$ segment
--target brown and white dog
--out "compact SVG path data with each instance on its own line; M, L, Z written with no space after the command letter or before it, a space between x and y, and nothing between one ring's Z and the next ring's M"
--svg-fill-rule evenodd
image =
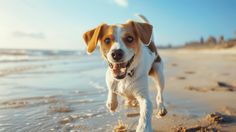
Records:
M92 53L95 49L98 42L100 45L100 51L104 59L108 62L109 66L106 73L106 81L108 88L108 96L106 105L111 112L114 112L118 106L117 95L121 95L130 102L135 99L138 103L140 108L140 116L138 125L136 129L137 132L148 132L152 131L151 121L152 113L152 102L150 101L148 89L148 76L152 77L155 83L157 90L157 95L156 99L158 108L157 116L164 116L167 112L164 106L163 99L164 80L163 69L163 62L160 57L156 49L152 36L153 30L153 26L149 24L149 23L145 17L141 15L139 15L143 22L129 21L124 24L111 25L103 24L99 25L98 27L87 32L83 36L83 37L87 45L87 52Z

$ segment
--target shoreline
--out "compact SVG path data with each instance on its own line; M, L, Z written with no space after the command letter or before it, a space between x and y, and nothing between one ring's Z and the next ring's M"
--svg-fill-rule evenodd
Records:
M54 131L65 130L94 131L111 131L120 119L125 124L126 124L129 130L135 130L138 118L138 109L128 109L124 107L121 99L119 99L118 111L112 114L107 111L105 104L107 93L105 81L105 72L107 65L102 59L100 54L94 54L90 56L84 55L77 57L60 58L44 61L31 62L26 65L21 64L20 66L26 66L31 65L30 69L14 72L5 76L0 76L0 123L3 131L12 131L17 129L23 131ZM155 95L155 91L151 80L150 83L151 100L154 107L152 121L153 131L165 131L212 130L229 131L236 130L236 105L233 104L236 102L236 79L236 60L236 54L231 50L224 51L216 50L209 50L200 51L181 49L172 49L170 50L158 50L165 63L166 86L164 90L164 99L168 112L166 116L160 119L156 118L155 114L156 110ZM44 65L46 62L47 66L34 68L33 66ZM19 62L15 64L12 61L13 66L18 67Z

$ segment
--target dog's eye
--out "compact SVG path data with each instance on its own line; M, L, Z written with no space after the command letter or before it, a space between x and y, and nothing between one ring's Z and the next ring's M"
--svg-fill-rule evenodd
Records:
M106 43L104 44L110 44L111 40L110 38L105 38L104 42Z
M132 43L133 41L133 37L132 36L128 36L126 39L126 40L128 43Z

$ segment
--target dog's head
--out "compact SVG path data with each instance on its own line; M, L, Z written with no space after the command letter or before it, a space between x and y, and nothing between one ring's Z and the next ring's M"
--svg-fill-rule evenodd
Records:
M87 51L88 53L92 53L95 49L97 45L98 42L100 42L100 50L103 57L108 61L110 69L112 70L113 76L114 78L118 79L122 79L126 77L127 71L133 61L137 60L140 55L141 45L142 44L148 44L151 38L152 32L152 25L151 25L147 23L142 23L131 21L128 22L124 24L114 25L101 24L96 28L84 33L83 37L87 45Z

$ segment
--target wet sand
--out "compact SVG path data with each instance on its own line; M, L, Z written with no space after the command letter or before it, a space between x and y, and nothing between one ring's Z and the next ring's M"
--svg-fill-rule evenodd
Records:
M112 131L120 119L125 124L129 131L134 131L138 122L138 108L126 108L123 104L122 99L119 99L119 106L117 112L112 114L107 111L105 104L107 93L105 82L105 70L107 66L98 53L91 56L85 55L53 59L34 62L18 62L4 63L0 68L0 131L68 131L72 130L83 131ZM204 130L208 131L212 130L231 131L236 130L236 94L235 90L236 84L236 51L225 50L221 51L217 50L212 51L176 50L161 50L160 53L165 62L166 84L164 95L168 113L165 117L159 119L155 117L155 109L154 94L152 94L154 109L152 124L154 131L187 131ZM150 91L155 91L152 83L150 79Z

